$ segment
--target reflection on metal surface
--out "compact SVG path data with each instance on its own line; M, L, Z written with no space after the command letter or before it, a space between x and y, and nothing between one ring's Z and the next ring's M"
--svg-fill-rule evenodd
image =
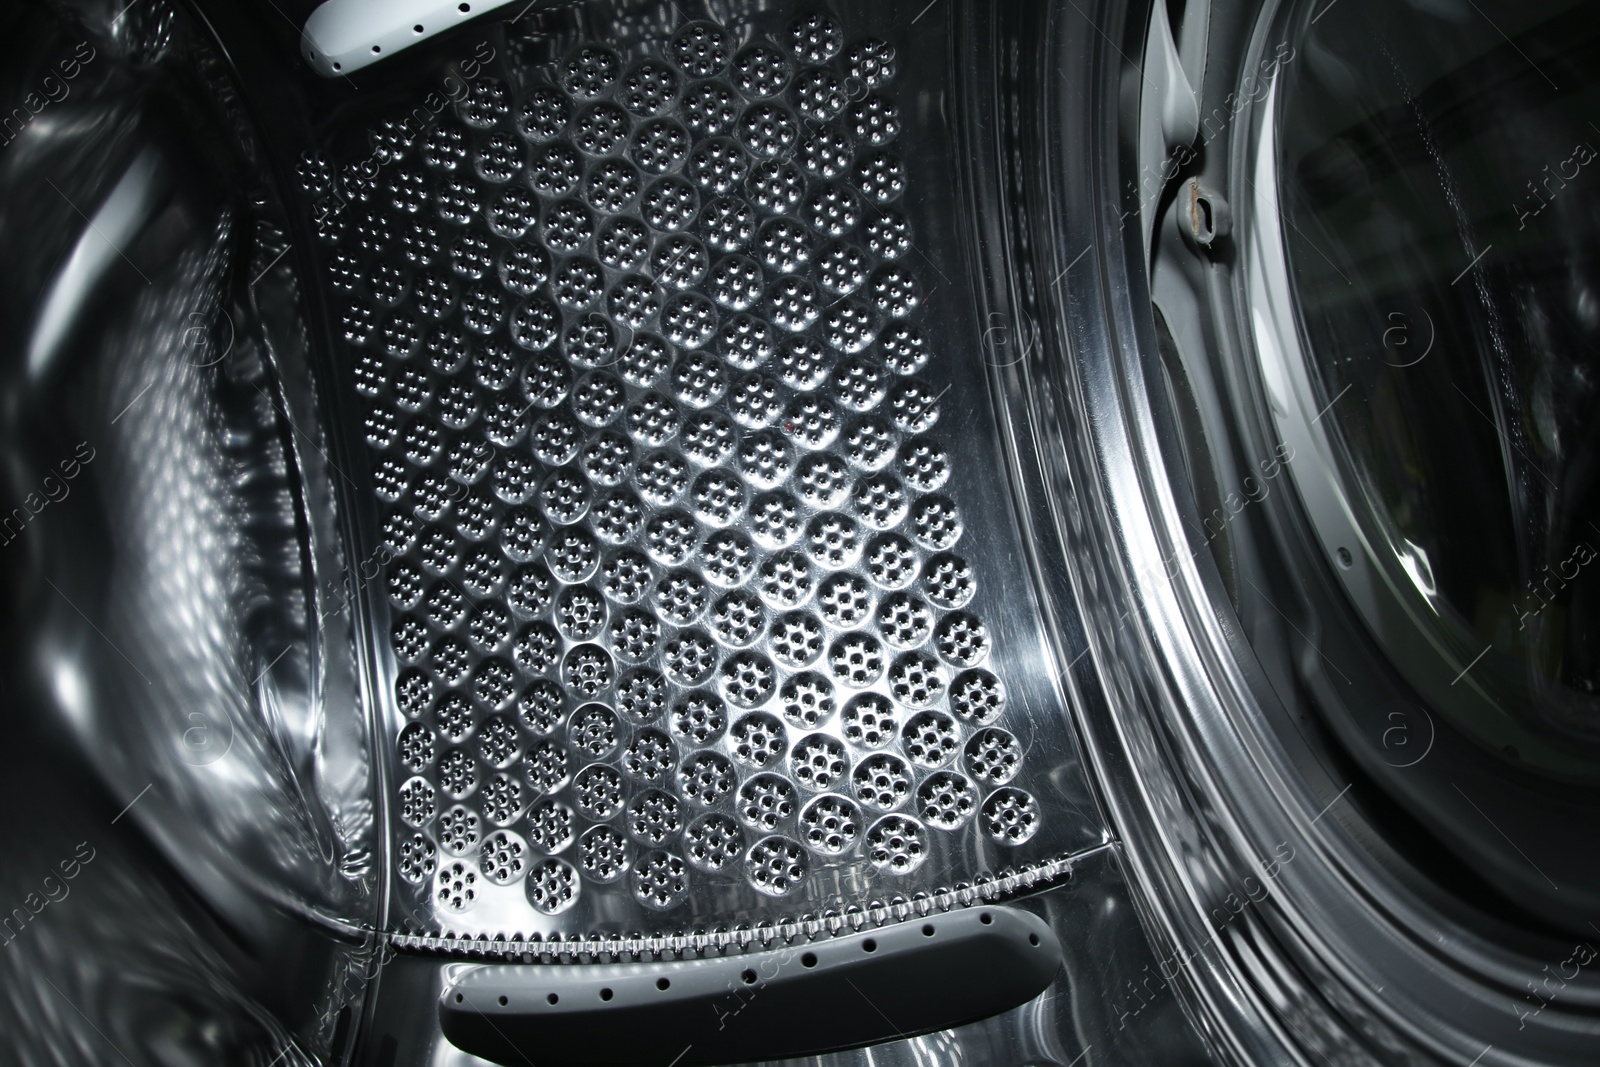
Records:
M304 312L290 271L271 268L277 208L241 185L258 153L211 47L164 3L142 0L117 10L78 4L75 24L50 9L11 10L1 17L5 100L18 99L76 54L70 89L14 130L0 154L0 248L11 268L0 302L0 482L6 598L7 808L31 814L6 828L3 1025L8 1048L24 1062L316 1062L331 1055L365 982L342 982L377 922L369 740L358 700L347 618L319 617L318 578L340 570L341 546L324 457L291 426L319 426L308 383ZM227 319L225 356L195 359L194 328ZM54 881L80 840L93 857L68 884ZM292 972L298 995L286 1000L280 985Z
M835 910L798 919L784 917L740 925L734 929L698 929L667 934L557 934L546 941L538 935L487 938L469 935L394 934L391 943L404 950L557 962L597 959L619 962L667 954L714 953L729 950L757 950L801 936L810 939L826 939L923 916L1012 899L1046 889L1069 879L1082 857L1075 854L999 877L982 876L971 886L919 895L911 902L899 897L890 903L872 901L856 904L843 914Z
M1044 919L1062 942L1064 965L1050 986L1028 1003L991 1019L925 1036L892 1041L864 1049L782 1062L827 1067L943 1067L953 1064L1064 1067L1158 1064L1193 1067L1212 1062L1200 1048L1164 976L1173 973L1172 960L1164 964L1151 953L1135 919L1113 851L1103 850L1082 860L1071 883L1012 904ZM436 1003L457 965L401 954L387 968L372 1024L372 1041L364 1063L429 1064L438 1067L480 1067L487 1062L459 1051L442 1039L435 1022L413 1006ZM716 1029L717 1014L709 1004L703 1009L706 1032ZM662 1064L685 1050L679 1047L662 1049ZM929 977L959 983L960 975ZM804 946L804 935L784 944Z
M298 63L300 7L202 3L227 61L169 4L77 2L99 56L0 153L0 240L17 279L0 297L0 474L26 516L0 550L13 609L6 653L27 727L2 780L15 809L55 798L1 881L30 915L2 955L5 1026L32 1060L163 1062L342 1062L462 1064L432 1010L452 968L486 960L549 967L803 942L860 926L1002 899L1045 918L1065 946L1064 966L1042 996L988 1021L806 1062L833 1064L1179 1064L1423 1058L1555 1060L1579 1045L1597 1002L1585 972L1519 1018L1461 973L1496 973L1501 991L1573 950L1493 942L1442 915L1357 844L1372 799L1262 695L1295 680L1245 655L1274 641L1332 686L1344 660L1295 643L1297 607L1227 552L1291 504L1290 457L1269 441L1236 464L1254 478L1212 549L1172 465L1173 431L1136 264L1168 236L1161 180L1127 179L1118 126L1139 82L1122 64L1146 42L1139 4L743 5L553 4L426 42L355 80L320 78ZM1454 758L1443 723L1376 703L1358 727L1372 757L1400 775ZM42 12L0 23L44 71L76 43ZM1207 85L1180 25L1160 83ZM1502 1054L1428 1031L1464 1013ZM1252 118L1232 104L1201 121L1209 144ZM1226 584L1254 593L1248 629L1227 612ZM1176 94L1160 142L1193 132ZM40 72L19 61L3 77L20 94ZM1217 226L1205 250L1217 262L1233 237Z
M1174 40L1202 98L1203 148L1178 162L1149 245L1102 196L1128 173L1164 173L1163 154L1139 156L1131 84L1118 84L1089 42L1145 32L1144 6L1104 3L1047 17L1007 16L988 40L981 18L967 24L993 66L974 65L975 76L999 82L1051 60L1064 75L1045 120L991 118L1013 139L976 137L976 156L1016 160L995 216L975 228L991 261L985 311L1044 322L1048 348L1071 358L1030 360L997 376L1027 523L1043 560L1069 559L1066 574L1042 564L1034 573L1068 619L1081 610L1087 651L1063 635L1090 757L1127 852L1136 899L1184 1001L1222 1057L1233 1062L1350 1062L1565 1063L1586 1059L1600 1008L1600 987L1580 968L1534 1016L1531 1001L1507 995L1570 953L1592 908L1593 854L1570 845L1593 834L1594 810L1583 791L1533 784L1485 753L1438 713L1393 703L1408 692L1343 595L1360 543L1319 545L1307 534L1305 481L1325 477L1316 451L1285 435L1261 399L1291 395L1264 390L1250 341L1295 333L1257 327L1285 306L1244 288L1238 272L1268 233L1290 238L1295 229L1257 199L1273 177L1255 168L1257 138L1284 79L1315 64L1335 83L1345 70L1304 36L1327 5L1295 5L1274 21L1270 4L1217 2L1184 4ZM1190 219L1176 195L1192 179L1226 191L1234 212L1233 244L1201 250L1183 236ZM1354 396L1333 388L1295 414L1303 425L1326 426ZM1512 46L1463 8L1462 21L1507 69L1524 70ZM1287 442L1280 479L1263 495L1257 470ZM1351 46L1384 65L1376 31ZM1381 337L1388 323L1372 329L1367 352L1396 359ZM1589 38L1564 33L1563 46L1582 53ZM1343 282L1323 280L1329 299L1341 299ZM1482 650L1469 648L1444 685ZM1519 27L1546 9L1520 7ZM1426 551L1434 581L1443 579L1432 547ZM1077 258L1085 246L1123 254ZM1254 77L1278 56L1270 84ZM1438 346L1414 370L1441 364ZM1372 9L1385 18L1422 5ZM1445 54L1421 43L1418 61ZM974 186L994 180L972 168Z
M127 262L120 248L130 243L152 207L148 200L155 195L156 156L148 151L136 158L92 217L87 219L87 226L56 278L43 306L28 347L27 368L30 377L44 377L68 330L87 315L82 302L95 288L109 268L120 260Z
M618 49L609 5L586 8L587 32L550 65L515 64L516 39L474 45L449 108L403 93L360 138L330 122L326 140L370 144L372 153L307 151L296 168L339 315L341 365L364 408L359 433L373 466L370 507L388 567L367 594L373 628L388 635L396 928L424 936L656 932L770 916L780 907L841 910L893 894L943 892L975 878L1048 877L1053 858L1101 836L1070 811L1088 807L1054 680L1036 655L1039 621L1006 588L995 562L1018 549L974 443L991 435L978 406L955 402L978 377L953 338L974 336L968 309L928 299L954 249L929 205L953 190L920 190L910 175L927 136L907 105L927 90L875 19L775 11L738 28L707 20L674 22ZM415 92L453 79L416 69Z

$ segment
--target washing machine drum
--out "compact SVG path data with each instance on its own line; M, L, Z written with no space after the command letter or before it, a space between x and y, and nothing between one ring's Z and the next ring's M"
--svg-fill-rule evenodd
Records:
M1406 0L833 4L70 1L2 14L0 245L14 266L0 300L7 669L12 820L3 974L8 1038L27 1062L129 1062L713 1064L814 1057L825 1063L1180 1064L1347 1060L1582 1063L1600 1015L1590 917L1600 913L1594 615L1600 516L1591 513L1596 274L1599 21L1583 4Z

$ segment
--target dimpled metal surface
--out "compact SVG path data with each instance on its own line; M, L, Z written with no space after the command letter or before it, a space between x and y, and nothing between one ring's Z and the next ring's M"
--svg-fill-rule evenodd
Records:
M997 870L1045 863L1062 851L1034 794L1005 680L996 673L961 505L952 493L951 407L942 362L957 358L924 330L926 286L908 217L894 46L873 37L848 42L832 16L811 13L762 36L700 20L621 51L591 40L544 67L489 67L419 133L392 122L371 131L378 173L335 183L322 157L306 158L329 285L339 295L343 346L362 414L388 566L385 574L398 927L417 932L561 934L605 925L660 929L939 890Z

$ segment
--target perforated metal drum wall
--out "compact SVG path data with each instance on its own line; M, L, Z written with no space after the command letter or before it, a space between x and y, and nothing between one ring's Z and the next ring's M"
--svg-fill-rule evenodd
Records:
M672 8L620 35L591 9L551 64L512 59L532 49L486 46L452 82L371 129L365 155L307 154L300 169L328 280L342 300L341 369L362 399L370 482L357 491L380 514L382 581L369 590L368 615L386 631L395 925L417 932L554 934L599 930L676 930L782 914L835 912L1028 868L1099 840L1019 567L983 392L981 346L955 266L943 271L918 232L939 197L918 197L918 157L939 154L940 116L898 98L903 57L888 35L847 29L844 15L786 12L731 24L685 19Z

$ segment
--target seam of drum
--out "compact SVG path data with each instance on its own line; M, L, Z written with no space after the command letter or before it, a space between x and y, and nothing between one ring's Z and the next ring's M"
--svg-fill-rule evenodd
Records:
M604 958L620 961L672 956L678 958L728 950L743 952L761 951L782 944L842 936L944 912L1003 904L1019 897L1055 888L1070 881L1078 864L1100 853L1117 849L1117 842L1105 843L985 880L903 900L876 902L846 913L830 912L823 915L762 920L736 929L683 931L666 934L583 934L548 938L440 933L424 934L387 931L393 948L424 953L443 953L516 958L524 962L596 962Z

